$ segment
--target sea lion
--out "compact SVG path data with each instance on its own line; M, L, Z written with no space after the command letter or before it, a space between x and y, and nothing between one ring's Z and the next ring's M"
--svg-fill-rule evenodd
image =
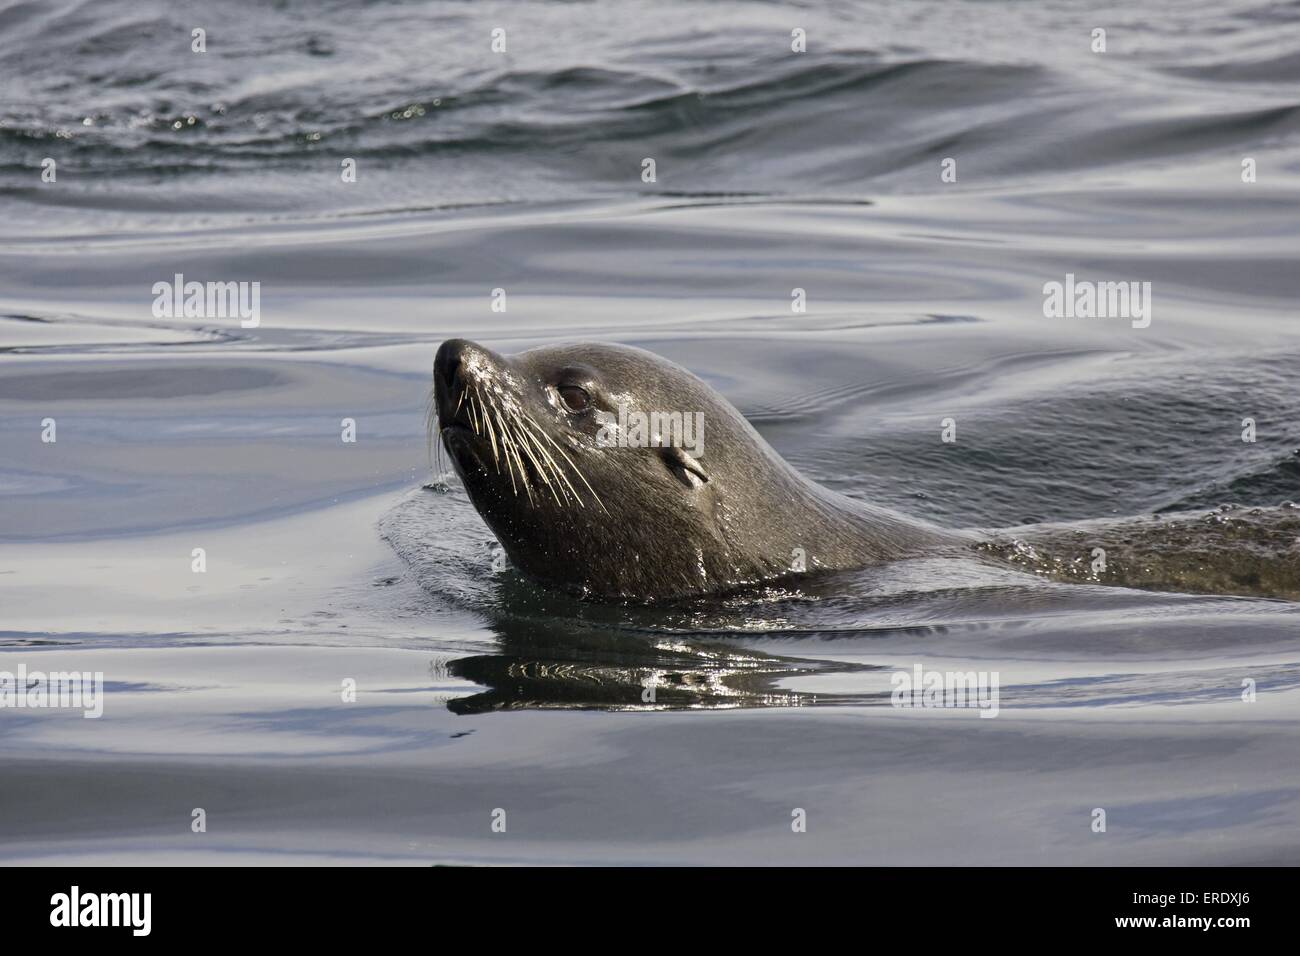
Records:
M651 603L731 591L808 573L862 568L914 557L971 556L1057 581L1166 590L1300 599L1300 509L1288 506L990 530L950 530L822 488L792 468L720 394L689 371L651 352L621 344L585 343L541 347L505 357L465 339L452 339L440 346L434 364L433 410L446 451L472 502L519 571L536 581L594 600ZM684 422L703 424L688 435Z
M452 339L440 346L434 364L434 404L443 444L474 505L519 571L542 583L600 600L651 602L736 589L801 573L861 567L971 543L968 533L949 531L830 491L805 478L781 458L730 403L688 370L645 350L618 344L586 343L541 347L506 357L465 339ZM686 448L672 426L684 418L703 425Z

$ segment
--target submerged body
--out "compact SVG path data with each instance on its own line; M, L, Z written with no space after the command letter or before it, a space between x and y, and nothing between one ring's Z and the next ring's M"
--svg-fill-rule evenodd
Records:
M1231 543L1230 522L1171 517L1158 522L1096 523L1016 529L1004 533L949 530L830 491L807 479L781 458L730 403L692 373L650 352L622 345L587 343L539 348L504 357L466 340L449 340L439 348L434 369L434 400L442 441L477 511L495 534L513 565L530 578L578 595L601 600L649 602L731 591L796 575L859 568L945 552L978 553L1047 577L1150 588L1300 597L1299 513L1257 508L1252 517L1270 529L1251 550ZM686 417L702 426L688 444L666 424ZM1234 548L1253 562L1245 572L1234 559Z
M1223 506L1214 511L1029 526L991 533L978 549L1025 570L1055 580L1103 584L1158 591L1266 597L1300 601L1300 508L1288 503L1276 508Z

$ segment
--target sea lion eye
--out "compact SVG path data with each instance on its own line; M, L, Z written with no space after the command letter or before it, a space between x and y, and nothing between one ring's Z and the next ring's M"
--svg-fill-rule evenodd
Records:
M565 404L569 409L576 412L586 409L590 403L590 397L587 391L579 386L565 385L557 387L557 391Z

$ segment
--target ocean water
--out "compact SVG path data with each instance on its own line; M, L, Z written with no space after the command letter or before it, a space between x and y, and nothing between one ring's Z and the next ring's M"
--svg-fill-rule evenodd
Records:
M922 561L674 608L611 607L573 602L493 567L494 542L458 487L431 463L424 422L433 354L442 339L467 336L504 352L567 339L624 341L666 355L713 383L796 468L832 489L949 526L991 528L1300 502L1300 3L1226 2L588 3L323 2L0 2L0 670L103 672L103 717L66 709L0 709L0 861L8 863L688 863L1073 864L1296 863L1300 858L1300 609L1289 601L1060 584L1009 569ZM1045 316L1045 283L1149 281L1149 320ZM891 707L896 674L998 674L999 711ZM259 319L155 314L155 283L259 282Z

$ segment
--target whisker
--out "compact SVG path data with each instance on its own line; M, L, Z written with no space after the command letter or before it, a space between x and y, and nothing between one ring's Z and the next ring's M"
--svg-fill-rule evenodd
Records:
M531 428L534 434L533 441L537 444L539 452L543 455L553 472L562 483L565 490L566 498L570 496L581 507L585 508L586 504L582 496L577 490L567 476L567 469L575 470L586 485L585 479L575 464L567 455L560 455L564 460L563 464L557 461L550 453L538 440L536 436L537 427L535 422ZM550 437L543 433L542 438Z
M484 415L483 419L488 433L493 454L495 467L498 474L500 473L500 463L495 435L490 416L486 413L487 406L480 393L479 398L480 404L484 409Z
M605 514L609 511L580 468L568 454L511 396L482 391L476 385L462 389L453 416L463 407L467 408L471 426L476 436L487 438L491 446L496 473L500 474L503 456L513 495L517 496L521 484L531 506L536 504L533 489L534 482L540 482L550 493L556 504L564 508L571 500L581 507L586 507L584 499L568 476L571 469ZM432 432L438 419L435 396L431 398L427 425L429 442L432 447Z
M529 431L525 431L529 441L536 450L543 458L543 463L549 466L550 470L561 483L561 489L564 493L566 502L572 494L573 499L578 502L579 506L583 506L581 498L573 488L554 459ZM550 480L549 476L543 468L543 473L549 485Z
M430 468L434 468L434 450L433 437L438 418L436 404L436 392L431 391L429 398L426 403L425 414L426 448L427 462Z
M445 448L441 439L441 417L438 410L436 390L431 390L427 404L425 418L427 462L435 475L439 477L451 471Z
M524 429L520 428L519 435L526 440L523 445L525 452L533 463L536 470L545 485L555 499L558 505L563 506L567 500L568 493L566 490L564 502L562 501L556 491L553 483L542 462L539 462L533 452L535 450L545 455L544 449L539 446L534 438ZM564 490L563 485L560 490Z
M510 452L509 440L504 431L504 427L501 422L499 414L494 406L488 409L489 417L495 417L497 421L497 428L501 430L501 449L507 468L507 474L510 480L513 494L517 497L518 493L512 458Z
M508 430L512 431L511 439L513 452L520 471L521 481L529 498L530 505L535 505L532 489L532 480L520 454L521 443L517 423L507 420Z
M528 471L519 452L519 444L517 437L513 439L515 459L518 465L521 476L521 482L529 499L530 505L535 506L535 500L533 494L532 481Z
M526 414L521 416L556 449L591 493L593 497L605 513L610 513L587 480L581 470L555 441L534 421Z
M512 487L512 493L517 497L518 491L515 475L515 462L518 456L514 448L515 443L509 432L508 424L502 415L501 409L495 405L489 410L495 415L502 439L502 446ZM520 474L519 479L520 483L525 483L525 476L520 462Z

